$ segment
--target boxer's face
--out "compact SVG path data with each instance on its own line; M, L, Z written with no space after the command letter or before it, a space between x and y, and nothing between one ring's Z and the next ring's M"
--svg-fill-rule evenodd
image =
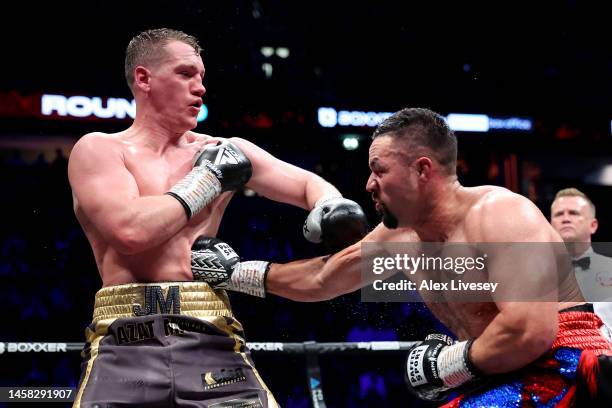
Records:
M410 225L416 202L418 202L418 196L417 189L412 176L413 169L406 157L401 151L398 140L387 136L379 136L373 141L369 151L369 164L371 173L366 185L366 190L372 194L372 198L376 204L376 210L382 215L384 225L390 228L402 227Z
M195 128L197 124L197 118L202 102L202 98L206 90L202 82L205 70L202 59L190 45L179 41L172 41L165 46L166 55L162 57L161 62L151 68L150 91L148 96L155 109L160 115L167 127L178 132L183 132Z
M583 197L575 196L563 196L554 201L551 210L551 224L559 233L565 242L591 242L591 235L597 230L597 221L593 216L589 203Z

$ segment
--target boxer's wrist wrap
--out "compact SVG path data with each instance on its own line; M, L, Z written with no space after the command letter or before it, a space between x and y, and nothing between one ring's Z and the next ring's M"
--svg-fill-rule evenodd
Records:
M439 376L445 386L453 388L463 384L477 377L478 371L469 358L469 353L473 340L469 340L456 343L446 347L441 351L437 361Z
M185 177L176 184L166 193L179 201L183 206L186 212L188 219L194 216L206 206L215 198L219 195L222 190L221 184L218 178L205 166L197 166L190 171Z
M228 289L260 297L265 297L265 287L266 277L270 267L270 263L263 261L245 261L237 264L230 278L230 281Z

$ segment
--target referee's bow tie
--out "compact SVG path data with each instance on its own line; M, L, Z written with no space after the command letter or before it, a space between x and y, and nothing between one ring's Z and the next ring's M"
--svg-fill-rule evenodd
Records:
M575 267L579 267L583 270L589 269L590 265L590 257L586 256L588 257L583 257L579 259L575 260L572 260L572 265Z

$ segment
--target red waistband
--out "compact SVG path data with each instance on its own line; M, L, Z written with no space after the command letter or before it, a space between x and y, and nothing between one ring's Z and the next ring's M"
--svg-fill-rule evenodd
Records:
M585 350L591 350L598 354L607 354L612 355L612 344L605 339L599 330L603 324L601 320L595 313L579 311L569 311L567 312L559 313L558 317L559 325L557 336L552 346L552 350L562 347L570 347Z

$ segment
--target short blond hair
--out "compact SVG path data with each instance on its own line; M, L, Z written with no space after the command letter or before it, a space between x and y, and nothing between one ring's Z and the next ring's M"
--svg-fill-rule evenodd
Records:
M171 41L179 41L191 46L198 55L202 50L196 38L181 31L167 28L158 28L144 31L136 35L130 42L126 50L124 70L127 83L133 93L134 71L136 66L157 63L164 55L164 47Z
M592 212L592 216L595 217L596 215L596 210L595 206L590 198L585 194L581 191L576 188L566 188L558 191L555 196L553 203L558 199L562 197L580 197L586 200L590 207Z

